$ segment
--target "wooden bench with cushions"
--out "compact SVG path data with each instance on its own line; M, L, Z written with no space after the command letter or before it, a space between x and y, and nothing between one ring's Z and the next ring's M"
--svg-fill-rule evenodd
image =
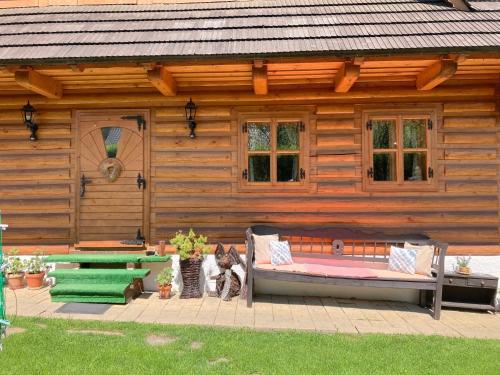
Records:
M420 291L420 305L425 305L427 290L433 294L432 304L433 318L440 319L445 256L448 245L422 235L386 236L379 233L338 228L305 229L295 228L282 228L260 225L255 225L246 231L247 245L247 306L252 307L255 280L269 280L349 286L416 289ZM432 245L434 250L430 275L410 274L389 270L388 265L391 246L403 247L406 241L414 245ZM259 236L279 234L279 241L289 241L294 264L275 266L268 264L256 264L254 234Z

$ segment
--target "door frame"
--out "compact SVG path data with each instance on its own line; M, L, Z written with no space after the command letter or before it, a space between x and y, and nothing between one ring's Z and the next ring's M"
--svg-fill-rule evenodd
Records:
M146 180L146 187L143 191L143 234L146 238L146 244L151 239L150 226L151 176L151 166L150 161L151 147L150 143L151 139L150 135L151 123L150 109L136 109L125 108L121 109L107 109L75 110L72 111L73 123L75 124L74 135L75 153L74 162L75 166L74 187L74 199L75 205L74 214L75 216L74 221L75 225L74 230L74 243L80 243L80 228L79 224L80 218L80 162L81 148L80 125L80 117L82 114L109 115L143 115L146 122L145 130L143 128L143 175Z

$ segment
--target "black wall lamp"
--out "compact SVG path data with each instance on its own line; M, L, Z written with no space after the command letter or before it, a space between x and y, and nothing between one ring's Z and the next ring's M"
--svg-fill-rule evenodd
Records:
M30 141L36 141L37 137L38 125L34 122L34 118L36 111L34 107L28 101L27 104L22 107L22 111L24 122L26 126L30 131L31 133L30 137Z
M185 114L187 123L190 130L189 138L194 139L196 135L195 136L195 132L196 124L195 119L197 107L195 103L193 102L191 98L190 97L190 101L186 104L185 109Z

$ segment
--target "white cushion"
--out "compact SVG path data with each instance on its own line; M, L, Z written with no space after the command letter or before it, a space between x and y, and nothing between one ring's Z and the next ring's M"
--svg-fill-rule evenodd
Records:
M276 241L272 240L271 242L270 240L271 262L272 265L288 265L293 264L292 256L291 255L290 246L288 241Z
M416 273L428 276L432 276L431 270L432 268L432 264L434 253L434 246L430 245L420 245L422 246L414 245L410 244L412 243L405 242L404 247L406 249L412 249L417 251L416 260L416 268L415 273Z
M395 246L391 246L390 254L389 258L388 269L392 271L396 271L411 274L415 274L416 266L416 250L400 248Z
M267 235L261 235L263 236L252 234L253 242L254 240L255 258L255 264L271 264L271 256L269 242L272 240L279 241L279 234Z

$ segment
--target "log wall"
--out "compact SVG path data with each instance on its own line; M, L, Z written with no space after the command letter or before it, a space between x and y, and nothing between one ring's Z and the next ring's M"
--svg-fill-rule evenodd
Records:
M72 111L79 109L136 108L149 109L151 114L151 189L150 242L168 238L178 229L192 227L208 235L211 241L243 243L245 227L255 223L284 224L303 226L339 225L393 232L421 232L462 247L460 251L468 253L490 253L498 251L500 216L499 160L500 126L494 86L464 87L452 85L421 93L413 89L393 89L389 91L361 88L339 96L326 91L293 91L261 97L246 93L193 95L193 100L199 105L197 137L194 141L187 137L183 106L189 97L166 98L155 92L91 96L68 95L59 100L31 98L39 112L40 140L31 144L28 139L29 132L22 126L18 109L26 101L26 96L0 101L0 208L11 227L4 237L7 244L62 244L75 242L75 190L77 183L74 148L77 141ZM436 103L440 109L437 133L438 165L434 168L439 188L434 192L365 192L362 188L362 132L357 105L388 102L394 103ZM302 192L242 192L237 188L241 172L238 166L238 125L233 110L243 107L293 108L305 106L314 110L309 129L309 189Z

